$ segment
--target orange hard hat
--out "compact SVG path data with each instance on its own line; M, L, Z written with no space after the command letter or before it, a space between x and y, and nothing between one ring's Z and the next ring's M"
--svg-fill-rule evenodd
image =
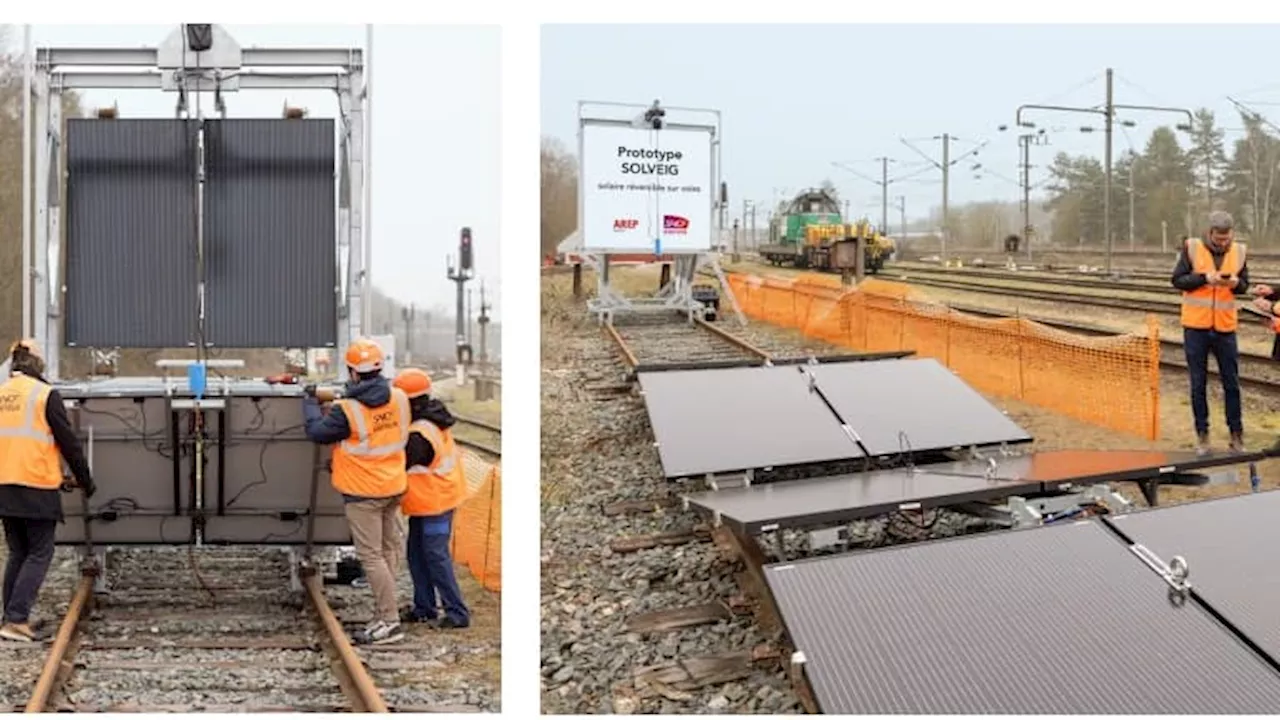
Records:
M424 370L417 368L409 368L399 372L394 380L393 385L403 391L411 399L428 395L431 390L432 385L430 377Z
M361 338L354 341L348 346L345 356L347 366L360 373L365 373L382 370L384 362L384 355L380 346L375 342L366 338Z
M12 355L17 348L22 347L26 349L28 353L38 358L44 359L38 343L33 339L28 338L16 341L10 346L9 355Z

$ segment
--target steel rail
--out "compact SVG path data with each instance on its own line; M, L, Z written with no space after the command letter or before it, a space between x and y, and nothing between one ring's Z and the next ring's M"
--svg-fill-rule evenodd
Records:
M333 666L343 691L352 702L354 712L388 713L389 709L361 660L348 639L342 626L323 594L322 579L319 574L311 574L303 579L309 599L324 629L335 660Z
M458 445L500 458L502 452L498 449L486 444L461 438L455 437L454 442Z
M761 349L756 347L745 340L736 336L713 325L700 318L694 318L694 324L745 351L757 357L766 362L771 362L772 358L768 353Z
M481 420L462 415L454 414L455 419L464 424L470 425L481 429L496 433L501 434L501 427Z
M24 711L28 713L36 713L45 712L48 704L55 691L68 674L71 666L70 658L73 656L80 623L91 601L95 579L94 575L86 574L82 577L57 633Z
M606 335L612 339L623 356L624 361L633 369L639 366L639 362L635 355L621 335L612 324L604 325Z

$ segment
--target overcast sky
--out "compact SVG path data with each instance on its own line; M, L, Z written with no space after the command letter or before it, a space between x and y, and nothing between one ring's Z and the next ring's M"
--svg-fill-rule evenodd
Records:
M952 159L987 140L977 159L954 166L950 186L951 202L1019 198L1017 134L996 129L1012 122L1020 104L1100 106L1105 98L1105 67L1113 66L1115 103L1214 109L1222 127L1242 127L1227 94L1280 121L1280 80L1273 61L1276 26L1184 25L824 25L548 25L542 31L542 133L562 139L576 152L576 104L578 100L650 103L655 97L670 105L715 108L724 112L724 179L728 182L732 215L739 215L744 197L765 204L780 194L832 180L855 211L880 219L880 186L831 165L834 160L879 180L879 156L894 158L889 177L919 173L903 183L891 183L890 196L905 195L909 216L941 203L941 173L899 140L904 137L938 161L942 142L929 139L947 132L961 138L952 145ZM1101 117L1072 112L1034 115L1039 126L1052 129L1049 147L1033 148L1033 185L1057 151L1103 155L1103 133L1081 134L1080 125L1100 126ZM1115 157L1133 147L1140 152L1153 127L1180 122L1178 115L1118 110L1118 117L1135 120L1138 126L1115 132ZM975 180L972 165L979 162L990 169ZM1240 133L1227 132L1228 150ZM890 224L898 217L891 198Z
M481 276L493 298L493 315L499 319L500 115L500 28L496 26L374 26L373 249L373 281L380 289L407 303L453 307L454 285L446 279L446 254L455 255L461 226L472 227L476 254L476 307ZM227 25L227 30L243 46L364 47L365 26ZM77 26L37 25L33 31L36 46L155 46L173 29L164 25ZM228 117L279 117L284 103L308 108L313 117L337 117L337 95L327 91L291 92L259 90L228 95ZM87 91L84 102L89 109L118 102L122 117L172 117L176 95L154 91ZM12 41L21 42L21 27L14 27Z

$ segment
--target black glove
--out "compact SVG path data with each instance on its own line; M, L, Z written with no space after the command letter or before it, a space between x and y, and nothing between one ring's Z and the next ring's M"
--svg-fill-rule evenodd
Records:
M307 384L309 385L304 386L304 392L306 396L311 397L316 397L316 385L312 384Z
M90 479L87 485L82 486L82 491L86 500L91 499L96 492L96 484Z

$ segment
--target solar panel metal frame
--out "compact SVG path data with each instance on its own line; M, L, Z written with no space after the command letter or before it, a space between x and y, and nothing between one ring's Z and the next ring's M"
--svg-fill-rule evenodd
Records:
M806 379L792 367L749 367L718 370L667 371L637 375L666 478L673 478L859 459L865 457L857 445L842 429L819 395L809 391ZM706 450L737 452L739 459L713 461L701 459ZM766 417L765 408L772 416L784 418L788 425L781 428ZM800 440L815 448L808 453L796 452ZM791 431L799 421L805 423L805 432ZM735 421L738 425L731 431L723 430Z
M1027 443L1033 440L1031 435L938 361L927 358L911 358L867 363L828 363L809 367L817 385L843 421L851 427L872 456L899 454L905 450L924 452L964 447ZM974 426L981 422L991 424L995 429L985 433L974 432Z
M1028 492L1039 492L1041 486L1038 482L989 480L980 477L935 473L930 465L760 484L694 494L686 497L688 502L712 514L722 522L749 536L781 529L804 528L879 516L903 509L928 509L1004 498ZM808 510L786 509L800 498L807 502ZM856 494L864 496L857 499L849 499ZM929 493L930 485L937 489Z
M1143 545L1165 559L1180 556L1186 559L1193 596L1211 608L1275 661L1280 664L1280 628L1275 621L1275 609L1280 603L1280 575L1275 572L1274 549L1280 542L1280 528L1274 520L1280 516L1280 489L1266 492L1205 500L1107 517L1104 521L1130 541Z
M1207 611L1192 602L1177 608L1168 601L1168 585L1100 522L1084 522L986 534L765 566L764 574L784 626L804 662L803 669L821 711L842 714L1249 714L1273 712L1280 704L1280 673Z
M307 440L300 423L303 392L300 386L269 385L261 381L210 383L204 397L225 399L227 442L221 457L218 452L218 410L210 409L207 460L200 513L204 516L203 540L209 544L298 545L305 543L315 445ZM81 440L87 444L89 426L94 428L94 476L99 489L90 503L92 539L95 543L121 545L185 544L192 538L192 478L189 464L184 459L175 480L172 461L161 456L156 445L171 442L167 400L192 398L185 378L116 378L63 383L56 385L64 400L80 403L70 414L79 419ZM313 542L318 545L346 545L352 542L341 495L334 489L328 471L322 471L317 490ZM84 543L84 506L80 492L61 496L67 521L58 526L57 544ZM223 476L222 498L227 502L219 514L219 474ZM120 506L122 497L135 502L137 509ZM321 463L326 466L330 449L321 448ZM139 439L144 417L148 443ZM181 427L180 442L189 442L189 433ZM105 519L100 513L115 509L115 518Z
M1149 480L1210 468L1246 463L1263 458L1263 453L1215 453L1200 457L1191 451L1068 450L1032 451L1034 452L995 459L996 467L990 472L993 479L1012 481L1036 481L1042 484L1042 492L1054 492L1075 486ZM1071 455L1101 457L1127 455L1161 457L1160 461L1137 465L1127 469L1102 472L1087 470L1071 475L1058 475L1052 478L1036 478L1025 468L1040 458L1055 457L1067 457ZM939 474L975 477L988 475L990 466L988 460L962 460L928 465L930 470Z

